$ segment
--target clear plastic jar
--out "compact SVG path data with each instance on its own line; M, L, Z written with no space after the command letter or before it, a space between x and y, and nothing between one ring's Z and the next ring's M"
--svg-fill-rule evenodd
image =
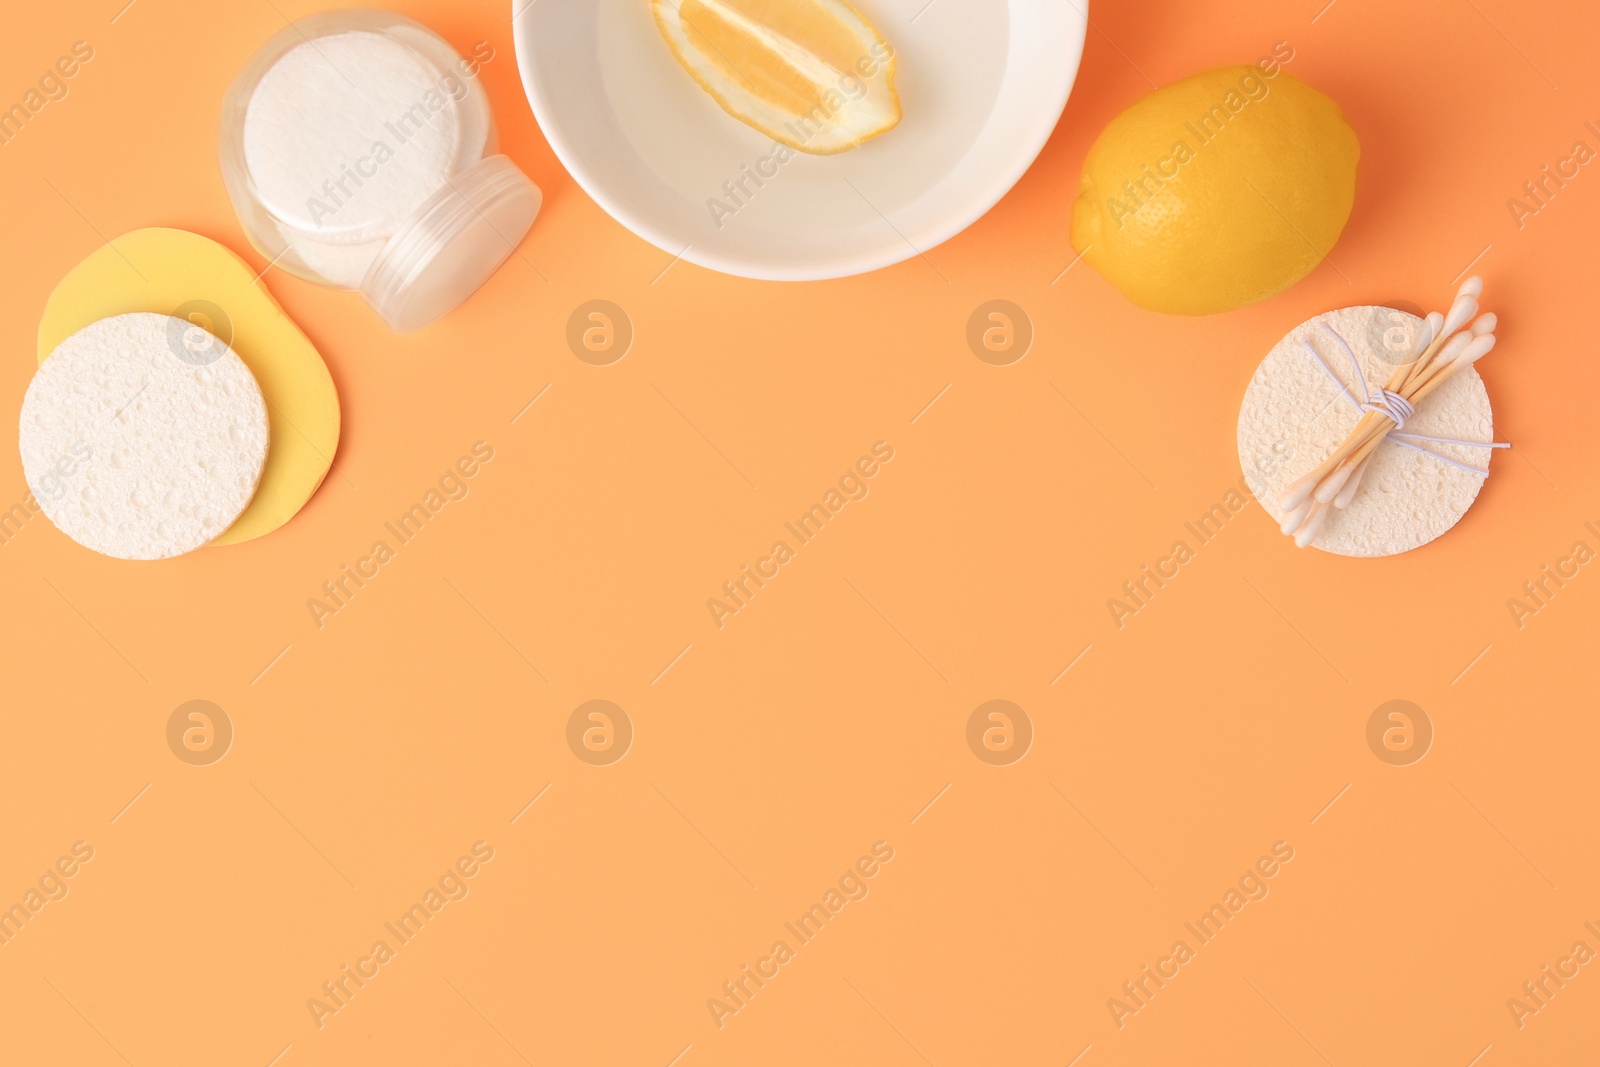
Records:
M483 55L466 60L431 30L403 16L383 11L353 10L313 15L283 30L256 54L232 86L224 103L220 149L222 170L233 203L250 241L279 268L326 287L359 291L386 322L398 332L418 329L460 305L504 263L531 227L542 202L540 190L510 159L496 152L496 131L487 96L477 78Z

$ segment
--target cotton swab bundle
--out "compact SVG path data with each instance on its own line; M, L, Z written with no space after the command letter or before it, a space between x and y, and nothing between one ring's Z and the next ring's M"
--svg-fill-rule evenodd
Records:
M1374 451L1387 439L1419 448L1425 439L1450 444L1502 447L1494 444L1419 437L1401 433L1420 402L1459 371L1474 364L1495 348L1498 319L1494 313L1479 315L1483 281L1475 275L1462 284L1447 314L1429 313L1405 362L1394 371L1385 387L1375 394L1366 394L1362 417L1345 441L1320 466L1287 488L1278 502L1285 515L1280 529L1301 547L1310 546L1324 526L1330 509L1344 509L1353 501ZM1465 466L1432 450L1422 448L1448 463ZM1360 387L1366 392L1364 377Z

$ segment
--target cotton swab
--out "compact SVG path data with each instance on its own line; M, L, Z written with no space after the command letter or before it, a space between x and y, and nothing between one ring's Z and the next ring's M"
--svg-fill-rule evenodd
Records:
M1322 530L1330 510L1347 508L1353 501L1377 447L1406 424L1417 404L1459 371L1476 363L1495 348L1498 319L1494 313L1479 315L1483 284L1481 277L1473 276L1461 285L1448 313L1429 313L1421 327L1404 364L1396 368L1387 385L1376 395L1368 395L1361 418L1344 442L1320 466L1282 491L1278 503L1284 514L1280 529L1301 547L1309 546Z

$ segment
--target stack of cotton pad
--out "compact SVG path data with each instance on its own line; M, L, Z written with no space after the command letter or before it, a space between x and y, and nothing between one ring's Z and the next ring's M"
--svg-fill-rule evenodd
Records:
M225 344L189 321L140 312L101 320L67 338L41 366L28 389L21 412L20 449L28 485L46 516L72 539L96 551L121 559L155 560L192 552L229 529L254 496L267 458L269 435L266 405L253 373Z
M302 39L263 74L250 97L243 119L242 147L252 189L300 260L330 284L358 290L390 238L449 182L464 148L472 159L482 154L487 129L469 127L458 99L442 92L449 84L425 56L410 45L381 33L356 31Z
M1362 389L1343 344L1348 343L1371 390L1390 378L1424 328L1423 319L1389 308L1364 306L1327 313L1300 325L1274 347L1255 373L1243 403L1237 432L1241 463L1260 503L1278 522L1285 517L1279 502L1283 492L1321 464L1345 441L1361 416L1330 375L1330 369L1357 398ZM1467 467L1483 468L1487 458L1483 447L1425 441L1437 455L1389 441L1377 446L1357 493L1346 508L1333 510L1310 545L1337 555L1375 558L1406 552L1434 540L1460 521L1477 497L1485 478ZM1431 438L1489 443L1493 440L1493 415L1487 391L1475 369L1463 369L1423 400L1405 426L1406 433ZM1326 370L1306 346L1321 354ZM1442 461L1440 454L1462 465Z

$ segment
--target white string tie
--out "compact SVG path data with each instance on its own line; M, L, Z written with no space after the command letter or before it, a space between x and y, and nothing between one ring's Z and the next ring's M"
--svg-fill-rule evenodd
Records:
M1382 388L1375 397L1370 398L1364 406L1365 410L1388 416L1395 424L1395 432L1403 429L1406 423L1415 413L1415 408L1406 398L1399 394Z
M1483 442L1406 433L1401 432L1406 424L1416 413L1415 407L1402 395L1383 389L1373 396L1354 350L1341 335L1325 322L1322 328L1337 340L1347 354L1361 392L1361 399L1339 378L1309 340L1302 339L1303 346L1357 412L1369 411L1385 415L1396 424L1386 437L1397 444L1423 452L1447 464L1484 477L1488 477L1489 471L1456 460L1418 442L1424 441L1463 447L1495 449L1511 447L1509 443Z

